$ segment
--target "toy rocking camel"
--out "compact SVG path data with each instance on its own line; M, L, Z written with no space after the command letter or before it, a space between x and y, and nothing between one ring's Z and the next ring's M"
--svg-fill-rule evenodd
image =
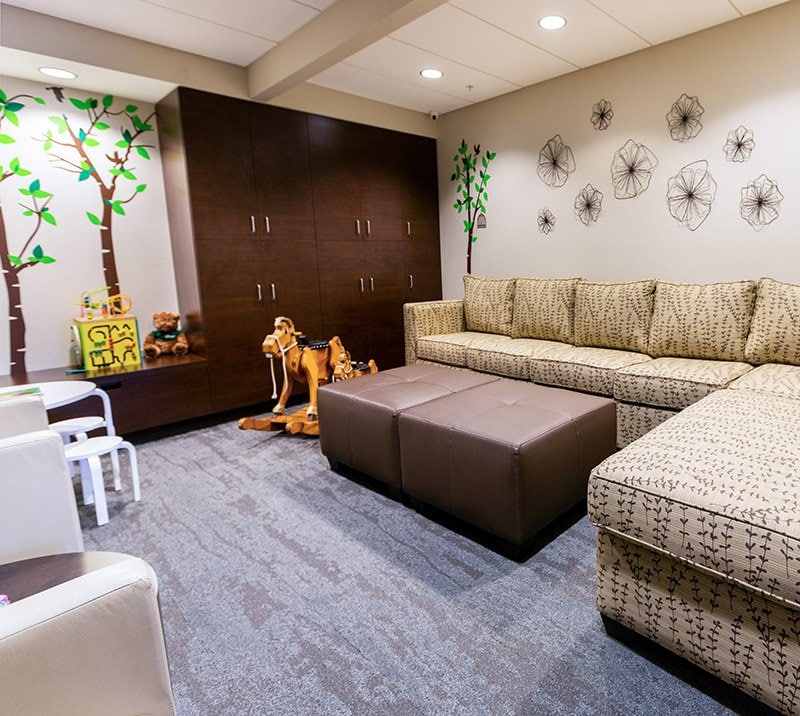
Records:
M266 418L255 418L249 417L240 419L238 425L240 429L252 429L266 431L284 430L291 434L319 435L317 400L318 386L367 374L377 373L378 369L373 359L366 363L353 363L339 338L335 336L328 341L309 341L295 329L292 319L283 316L275 318L275 330L264 338L262 349L270 364L273 387L272 399L277 397L274 366L277 359L281 361L284 380L278 403L273 408L276 417ZM285 409L295 381L307 384L309 389L309 404L307 408L285 416Z

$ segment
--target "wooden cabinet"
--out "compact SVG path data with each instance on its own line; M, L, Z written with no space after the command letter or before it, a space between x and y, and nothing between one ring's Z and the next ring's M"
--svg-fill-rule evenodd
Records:
M197 281L178 284L180 306L197 305L203 327L212 407L217 412L267 402L272 388L261 344L277 316L289 316L310 339L328 339L338 334L354 360L375 359L382 370L403 364L403 302L441 297L435 141L358 124L180 88L159 104L159 130L183 169L166 182L174 254L197 265Z

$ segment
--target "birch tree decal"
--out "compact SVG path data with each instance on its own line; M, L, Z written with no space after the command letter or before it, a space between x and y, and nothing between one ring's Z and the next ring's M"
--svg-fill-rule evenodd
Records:
M69 102L77 109L86 112L85 124L79 123L65 114L53 115L48 118L54 127L48 130L42 139L45 152L54 166L74 174L79 182L91 180L97 185L101 208L95 213L87 210L86 216L92 226L97 227L100 237L104 282L113 294L121 291L114 250L113 223L115 216L126 216L125 206L147 188L147 184L137 184L134 160L149 160L153 145L142 143L141 136L154 130L150 122L155 113L150 113L144 120L139 116L137 105L129 104L120 109L114 109L115 98L107 94L102 99L69 97ZM109 142L104 136L110 134L118 140L108 149Z
M43 188L39 179L29 179L32 173L21 164L19 157L12 157L7 164L0 165L0 185L15 186L23 216L31 218L29 233L12 246L5 225L3 205L0 201L0 266L8 299L9 313L9 362L11 375L26 373L26 329L22 305L20 274L32 267L54 263L55 259L47 254L37 239L39 235L48 225L56 227L57 221L49 205L54 195ZM19 127L18 113L26 107L24 100L31 100L44 105L44 99L21 93L10 97L0 88L0 145L11 145L16 143L16 139L5 131L8 124ZM3 158L14 153L3 151Z

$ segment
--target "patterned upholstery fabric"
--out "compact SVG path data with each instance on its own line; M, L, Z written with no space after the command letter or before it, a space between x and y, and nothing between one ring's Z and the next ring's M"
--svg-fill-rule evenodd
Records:
M622 448L639 438L669 418L677 414L677 410L657 408L631 403L617 402L617 447Z
M756 285L752 281L700 284L681 284L658 281L656 287L652 323L650 329L649 352L653 357L672 356L740 361L744 360L744 350L751 318Z
M511 336L515 285L515 279L501 279L464 275L464 306L467 330Z
M531 361L531 380L537 383L575 389L607 396L613 396L614 374L619 368L650 360L649 356L638 353L603 348L583 347L569 347L558 352L540 358L534 357Z
M769 278L762 278L758 284L754 311L745 348L745 359L752 363L779 363L800 364L800 286L778 282Z
M753 391L720 390L692 405L597 466L590 476L588 506L591 522L642 544L794 607L800 606L800 474L800 401Z
M642 403L647 405L677 409L681 409L695 402L714 391L725 387L732 381L750 371L752 367L747 363L666 357L654 359L650 361L621 369L616 373L614 387L614 396L617 400Z
M495 345L483 345L479 347L471 347L467 349L466 363L469 368L479 371L527 381L530 380L530 362L532 358L553 355L570 348L569 345L553 341L524 338L509 340L500 339Z
M594 346L646 353L648 349L648 339L653 303L654 281L649 280L624 283L595 283L581 280L576 283L575 312L575 346Z
M798 713L800 706L800 613L787 605L720 577L692 567L670 556L614 534L602 528L598 532L597 555L597 607L603 614L649 638L783 713Z
M417 358L416 349L417 339L421 336L462 332L466 330L466 325L462 300L437 300L424 302L406 303L403 308L404 316L405 358L408 365L415 363Z
M800 367L791 365L775 364L765 364L755 368L730 384L728 388L762 391L800 400Z
M516 338L536 338L573 344L574 338L574 307L576 278L558 279L532 278L517 278L515 288L511 337Z
M511 342L511 337L468 331L464 332L429 336L424 336L417 339L417 356L424 360L449 365L467 367L467 351L469 347L495 349L499 344Z

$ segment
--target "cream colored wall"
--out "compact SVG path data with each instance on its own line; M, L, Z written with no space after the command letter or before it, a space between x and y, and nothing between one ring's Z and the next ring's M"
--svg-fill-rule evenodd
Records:
M625 280L652 276L679 281L723 280L768 275L780 280L800 283L800 96L800 2L792 2L736 21L443 116L439 121L438 154L444 297L463 296L462 276L466 268L466 239L460 218L452 208L455 186L450 181L454 152L462 137L498 152L491 169L486 229L478 231L473 253L473 273L496 276L530 275L551 276L581 275L598 280ZM712 212L695 232L680 226L666 209L667 183L684 165L704 158L718 186ZM648 190L635 199L615 200L609 167L614 154L630 138L646 145L659 159ZM739 214L741 188L763 173L776 182L784 197L778 219L757 233ZM547 187L536 174L538 151L557 132L574 153L576 169L561 189ZM669 136L665 115L682 93L697 97L705 108L702 132L683 144ZM579 190L589 183L603 192L602 212L596 224L585 227L574 215L573 203ZM756 146L748 163L727 162L723 149L729 131L741 125L754 130ZM596 131L589 121L593 104L603 97L613 103L614 117L607 131ZM558 217L555 229L547 237L537 230L537 215L546 206Z
M86 113L71 106L68 97L105 96L68 90L62 103L42 84L3 76L1 85L8 97L24 94L44 99L44 105L23 97L24 108L18 112L19 126L14 126L5 118L1 130L15 139L14 144L3 144L1 164L7 167L15 156L31 174L25 177L11 176L0 184L0 200L10 250L20 252L36 221L23 215L21 204L31 201L18 192L38 178L42 189L53 194L49 207L58 222L54 227L44 223L24 256L28 257L34 245L40 244L46 254L56 259L53 264L29 266L20 273L22 304L26 327L26 364L29 371L68 365L70 326L79 309L73 303L83 292L104 286L99 231L87 219L86 212L102 215L102 203L92 179L79 183L76 174L58 168L49 158L39 138L56 127L47 117L66 115L74 126L87 127ZM142 136L149 146L150 162L137 156L127 165L136 175L136 182L121 182L115 198L127 200L137 184L146 184L148 188L123 206L127 215L114 217L113 231L116 261L122 290L132 297L142 336L151 329L152 312L178 309L157 130ZM4 281L0 283L0 374L9 374L9 345L8 298ZM114 152L118 134L114 126L101 137L102 147L87 150L99 166L108 166L95 152ZM116 96L112 110L134 102L142 119L155 109L153 105ZM70 151L56 146L51 151L71 158Z

